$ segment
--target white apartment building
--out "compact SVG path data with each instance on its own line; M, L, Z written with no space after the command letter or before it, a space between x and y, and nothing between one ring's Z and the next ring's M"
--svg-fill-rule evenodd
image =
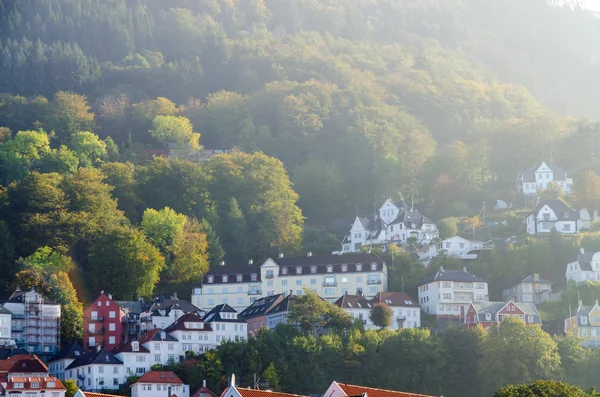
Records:
M527 169L524 173L519 175L516 182L518 192L531 196L536 195L541 190L545 190L550 182L553 182L559 185L562 189L564 194L572 193L573 179L567 176L567 173L560 166L552 165L542 162L539 167L532 167Z
M552 288L553 282L540 277L539 273L534 273L521 281L521 282L510 288L504 289L502 292L503 301L511 301L517 303L521 302L538 304L555 299L555 295L552 292Z
M420 305L426 313L432 314L444 318L460 318L464 319L470 302L482 302L489 301L488 285L487 281L467 271L466 267L461 270L445 270L442 266L439 270L429 275L418 288L418 296Z
M435 257L439 255L446 255L455 257L466 260L477 259L478 255L480 251L490 251L493 247L491 242L476 241L472 241L459 236L455 236L424 247L418 250L417 253L420 261L427 264Z
M11 344L12 340L12 331L11 333L12 325L12 313L2 305L0 305L0 345L6 345Z
M137 341L142 346L149 351L150 366L155 364L168 365L178 361L182 349L179 340L164 330L157 328L146 332Z
M126 377L131 376L140 376L149 371L150 371L152 359L150 351L148 349L141 345L139 341L130 341L119 345L113 349L113 355L124 364Z
M174 323L165 330L172 337L179 341L179 355L184 356L187 351L192 351L197 354L206 352L214 348L218 345L216 342L216 336L214 331L209 324L205 324L203 320L197 315L192 312L181 317Z
M563 202L559 200L541 200L536 206L532 212L527 216L525 221L528 234L550 233L554 229L563 234L575 234L586 224L581 222L580 213L569 207Z
M75 360L83 357L86 353L83 347L78 343L74 343L67 348L62 351L56 358L49 362L49 372L53 375L60 379L68 379L65 375L65 369L71 365Z
M224 341L246 340L247 336L247 323L245 319L239 317L238 312L227 304L223 304L216 306L203 318L203 322L212 328L214 334L214 338L217 345Z
M576 260L568 264L565 273L567 281L574 281L578 284L589 280L592 281L600 281L600 252L586 252L582 247Z
M177 294L175 294L168 299L161 297L155 298L153 302L148 304L147 310L142 311L140 314L140 328L142 333L155 328L165 329L176 321L180 317L185 314L192 313L202 316L205 314L202 310L188 301L178 299Z
M372 306L370 300L368 300L362 295L348 295L343 295L334 302L335 305L341 308L349 314L356 320L360 321L366 330L377 328L372 323L370 319L370 314Z
M125 384L127 375L122 362L115 357L112 353L105 349L101 349L98 345L97 351L88 353L81 357L74 360L64 371L65 379L75 380L78 387L84 390L90 391L113 390L117 390L121 384Z
M172 371L150 371L141 376L136 382L131 385L131 397L163 397L168 396L189 397L190 395L189 385L184 384L182 380Z
M303 288L307 288L327 300L332 302L345 293L361 293L370 299L380 292L386 292L388 288L388 276L386 263L376 255L367 253L336 255L313 255L309 253L305 256L269 258L260 266L256 266L251 263L247 265L222 265L204 275L201 287L194 288L192 292L193 303L209 310L217 304L227 304L238 311L238 305L242 305L242 310L259 297L281 294L287 295L291 291L297 295L303 294Z

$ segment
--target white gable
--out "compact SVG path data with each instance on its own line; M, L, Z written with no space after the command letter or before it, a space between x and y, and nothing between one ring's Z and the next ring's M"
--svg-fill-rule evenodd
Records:
M348 396L346 394L337 383L336 381L333 381L326 391L323 395L323 397L344 397Z
M278 265L274 260L269 257L260 267L263 268L274 267L278 267Z
M539 217L543 217L543 214L550 214L550 218L556 218L556 215L554 211L548 205L544 205L538 212L537 216Z
M541 164L536 171L537 172L552 172L552 171L548 165L547 165L543 160Z

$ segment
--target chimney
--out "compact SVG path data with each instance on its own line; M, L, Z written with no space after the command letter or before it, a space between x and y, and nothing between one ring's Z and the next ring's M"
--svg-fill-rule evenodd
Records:
M253 259L249 259L248 264L249 265L253 265Z
M535 282L539 282L540 278L540 277L539 273L534 273L533 276L533 281Z
M307 254L307 257L312 257L312 252L309 251Z
M18 285L17 285L15 290L16 292L20 292L21 290L20 286Z
M112 300L112 295L110 294L106 295L108 296L108 298Z
M283 252L279 252L279 253L278 257L281 258L283 258Z
M583 306L582 300L580 298L578 301L578 306L579 308Z
M465 266L463 266L463 272L467 272L467 267Z
M439 270L441 271L444 271L444 267L442 266L441 265Z
M595 301L595 305L598 306L599 302L599 301L597 298Z
M206 387L206 380L204 379L202 383L202 385L205 389Z
M224 266L225 265L225 261L223 260L220 261L220 266Z
M174 291L173 296L171 296L171 300L178 300L178 297L176 291L175 293Z
M104 293L104 290L101 290L101 295L105 294Z
M348 291L344 291L346 292L343 294L347 296L348 295Z
M585 252L585 248L581 247L580 250L580 254L582 254L582 256Z
M368 249L367 252L369 254L371 254L372 253L371 249Z
M101 345L99 344L97 345L96 346L96 352L100 352L101 348Z

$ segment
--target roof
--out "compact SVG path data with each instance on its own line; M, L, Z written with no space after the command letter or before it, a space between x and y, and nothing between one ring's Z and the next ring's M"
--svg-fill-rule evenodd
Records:
M360 386L345 384L337 382L337 384L347 396L351 396L362 395L363 393L367 393L369 397L408 397L427 396L427 395L412 393L396 391Z
M256 300L249 306L245 309L239 313L239 316L245 319L252 319L252 318L265 315L276 303L283 299L283 294L277 294L269 296L263 297Z
M134 341L129 341L129 342L118 344L112 351L113 354L126 353L149 353L149 350L144 347L139 341L138 344L138 350L134 351L132 347L132 342Z
M64 390L66 389L59 379L53 376L46 376L44 377L37 377L15 378L11 378L11 381L7 382L5 390L11 391L15 390L19 392L32 390L32 391L55 390ZM24 383L24 388L21 387L17 388L14 387L14 383ZM39 387L32 387L34 382L39 383ZM49 382L54 382L53 386L48 385Z
M14 356L19 355L23 356L24 358L28 357L30 353L25 349L21 348L14 348L3 346L1 347L0 348L0 363L4 360L6 360Z
M371 253L358 253L356 254L330 255L317 255L289 257L284 257L273 259L272 260L281 267L294 268L299 267L303 269L302 273L310 274L310 267L316 267L316 274L323 274L327 273L327 266L333 266L332 273L342 273L342 265L347 265L346 272L352 273L355 272L367 272L371 271L368 265L372 263L381 264L386 264L379 256ZM358 263L363 265L361 270L357 270L356 266ZM295 271L289 271L288 275L292 276L296 275ZM286 276L280 270L279 276ZM377 270L381 270L380 266Z
M151 383L153 384L158 383L179 384L183 384L183 382L174 372L170 371L149 371L140 377L134 384L139 383Z
M238 283L236 275L242 275L242 282L254 282L259 283L261 279L260 265L256 264L247 264L241 263L231 264L227 263L209 270L206 274L203 275L202 284L206 284L207 282L208 276L218 276L229 275L227 283ZM223 283L221 277L215 277L214 283ZM252 281L250 277L254 274L256 277L256 281Z
M522 283L528 283L547 284L554 284L554 282L553 281L542 278L538 278L536 281L533 274L531 275L530 275L523 280L522 279Z
M578 255L577 261L579 264L581 270L584 271L593 271L592 265L591 264L593 257L596 252L583 252Z
M107 394L101 393L89 392L80 390L84 397L121 397L123 396Z
M56 361L62 359L76 359L86 354L85 350L79 343L75 342L67 346L66 348L62 349L58 356L51 361Z
M236 387L236 389L242 397L306 397L306 396L277 392L261 390L245 388ZM223 394L225 395L226 390Z
M27 358L22 359L14 361L13 360L13 364L8 371L10 373L48 373L48 368L36 355L32 355Z
M168 334L166 331L159 328L155 328L147 331L137 340L141 344L146 343L152 341L177 341L177 339Z
M404 292L379 292L372 300L372 304L379 303L385 303L390 306L405 307L419 307L419 304L411 296Z
M430 274L420 285L424 285L436 281L444 281L467 282L487 282L486 280L471 273L470 273L464 269L463 270L447 269L440 268L439 270L435 272Z
M344 295L334 302L335 305L342 308L364 308L368 309L371 308L371 304L364 296L360 295Z
M587 305L585 306L580 306L577 311L575 316L576 316L577 323L579 327L590 327L591 325L591 321L589 321L589 316L591 312L596 306L594 305ZM584 317L587 317L588 319L585 324L580 320Z
M23 303L25 295L30 292L38 292L33 289L29 291L21 291L18 287L11 295L7 301L5 302L16 303ZM59 305L53 301L50 300L43 296L42 294L38 293L43 299L44 304L55 305Z
M216 394L206 387L205 386L201 386L197 391L193 393L191 397L200 397L201 394L208 395L214 397L218 397Z
M550 164L546 163L548 167L553 173L553 181L562 181L566 180L566 173L563 168L559 166L554 164ZM540 162L540 166L527 168L521 175L523 182L527 183L536 182L535 175L536 170L541 166Z
M135 314L139 314L143 312L145 310L144 307L149 305L148 303L144 303L139 301L116 301L114 302L129 313Z
M189 301L176 299L166 299L158 298L160 299L153 302L148 310L151 311L158 310L171 309L174 305L181 309L185 313L198 313L202 311L202 310L191 303Z
M532 315L534 318L534 322L541 323L540 315L537 309L533 303L507 301L509 302L498 302L491 301L487 302L482 302L472 303L473 307L477 310L477 314L480 321L489 321L484 317L488 314L492 315L492 320L494 320L497 313L510 303L514 304L521 311L526 315Z
M246 323L246 320L238 316L234 316L237 318L225 318L221 313L232 313L237 314L237 311L227 304L221 304L216 306L210 311L205 315L202 321L207 322L212 322L216 321L220 322L241 323Z
M291 295L291 294L287 296L282 300L282 301L274 305L272 309L268 311L268 315L279 313L287 312L294 304L297 297L296 295Z
M96 364L111 365L122 365L123 363L119 360L108 350L103 348L98 351L88 353L84 356L73 361L66 369L71 369L83 366Z
M17 354L13 355L6 359L0 360L0 372L7 372L13 365L17 361L30 358L32 355L28 353L24 354Z
M167 333L179 330L183 330L194 331L199 332L212 331L212 327L205 323L203 328L187 328L186 323L190 322L199 323L203 323L203 319L194 313L189 313L184 315L179 318L172 324L165 329Z
M2 305L0 305L0 314L12 315L12 312L11 312Z
M547 205L555 214L558 221L571 220L576 220L580 218L579 212L571 208L566 204L559 200L541 200L534 209L532 213L537 217L537 215L542 208Z

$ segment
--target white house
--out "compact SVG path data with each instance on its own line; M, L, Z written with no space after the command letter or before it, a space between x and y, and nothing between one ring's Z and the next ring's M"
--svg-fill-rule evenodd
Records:
M11 329L12 331L12 313L2 305L0 305L0 345L9 345L13 343L12 334Z
M370 319L370 312L372 307L371 302L361 295L351 295L347 294L341 296L334 304L341 308L349 314L356 320L361 321L365 329L375 329Z
M192 312L181 317L174 323L165 330L171 336L180 342L180 347L179 356L185 356L186 351L192 351L197 354L211 350L217 346L215 333L210 324L205 324L203 320L197 315Z
M62 351L56 358L49 362L49 372L53 375L60 379L69 379L65 377L65 369L71 365L75 360L83 357L86 353L83 347L78 343L73 343Z
M199 308L187 301L178 299L176 294L169 299L161 297L156 298L149 306L147 310L143 311L140 315L141 333L156 328L165 329L176 321L180 317L185 314L194 313L203 316L204 312Z
M146 332L138 339L139 344L149 351L150 365L157 364L168 365L177 362L181 353L181 344L178 339L162 329L157 328Z
M567 281L573 280L578 284L589 280L594 281L600 281L600 252L586 252L582 247L576 260L568 264L567 263L566 276Z
M66 389L59 379L49 374L48 368L37 356L32 354L26 358L14 361L5 374L0 379L2 395L7 396L48 397L64 397Z
M550 233L554 229L563 234L573 234L578 232L581 228L580 215L577 211L569 207L563 202L559 200L541 200L536 206L532 212L527 216L525 221L528 234Z
M383 389L347 384L335 381L333 381L326 391L322 395L322 397L350 397L354 396L371 397L425 397L427 395Z
M172 371L150 371L141 376L136 382L131 385L131 397L163 397L168 396L189 397L190 395L189 385L184 384L182 380Z
M539 273L535 273L522 280L521 282L510 288L504 289L502 292L502 297L504 301L511 301L517 303L521 302L537 304L555 299L552 293L552 288L553 282L540 277Z
M271 390L258 390L255 388L244 388L236 386L235 375L232 375L228 386L221 395L221 397L308 397L304 396L284 393L279 392L275 392Z
M424 247L418 250L417 253L419 260L427 264L435 257L439 255L445 255L457 257L461 259L477 259L479 251L490 251L493 247L492 242L472 241L459 236L455 236Z
M468 307L471 302L480 302L489 301L488 285L487 281L467 271L466 267L461 270L445 270L442 266L439 270L429 275L418 288L419 303L425 312L443 318L457 318L464 319Z
M411 328L419 328L421 325L421 312L419 304L405 292L383 292L374 297L371 302L372 306L379 304L387 304L393 311L392 323L388 329L397 330Z
M418 244L428 244L440 236L435 223L430 220L418 211L408 207L403 201L393 202L388 198L380 208L378 215L373 218L356 217L351 229L342 242L342 251L346 253L349 252L359 252L363 246L373 244L380 244L394 242L401 244L406 244L409 238L415 238Z
M111 352L98 346L97 351L88 353L83 356L76 359L64 370L65 379L75 380L79 388L89 391L112 390L117 390L121 384L125 383L126 379L125 369L122 362L115 357Z
M247 324L246 320L240 317L235 309L226 304L216 305L203 319L203 322L211 327L215 335L214 340L218 346L223 341L245 340L247 337Z
M284 298L278 303L269 310L266 314L266 323L269 329L275 329L278 324L288 324L288 315L291 308L294 304L297 297L297 295L294 295L290 290L290 294Z
M529 196L537 194L539 190L545 190L550 182L553 182L559 185L562 189L564 194L572 193L573 179L567 176L567 174L560 166L552 165L542 162L539 167L533 167L529 168L523 173L518 176L516 181L517 185L517 191Z
M114 348L112 352L115 356L118 359L122 362L125 368L125 372L126 376L140 376L147 372L151 369L152 361L151 352L138 341L130 341L121 344ZM167 353L167 360L169 358Z

